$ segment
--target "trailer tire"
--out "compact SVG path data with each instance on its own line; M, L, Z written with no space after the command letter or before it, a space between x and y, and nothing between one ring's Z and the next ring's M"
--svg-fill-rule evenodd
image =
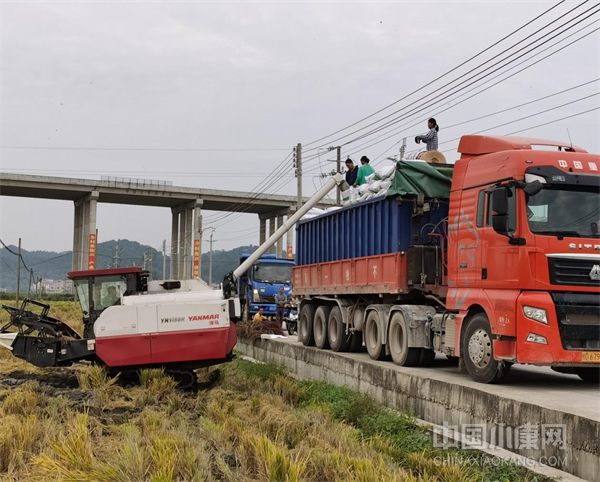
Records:
M338 306L334 306L329 313L328 324L327 328L329 345L334 352L344 352L349 350L349 338L346 332L341 310Z
M316 310L314 317L313 330L314 338L315 342L315 346L322 349L325 349L329 347L328 340L328 320L331 308L330 306L326 305L320 305Z
M408 347L408 325L404 316L401 312L395 312L392 316L390 322L388 340L389 348L392 359L395 364L402 366L414 366L419 364L421 348Z
M366 347L370 357L374 360L383 360L385 357L385 347L382 342L382 334L379 325L379 313L375 310L369 312L365 324L365 329L364 334Z
M483 313L477 313L468 319L465 325L461 331L461 354L467 373L476 381L482 383L496 383L501 381L507 374L510 366L503 361L495 360L493 352L493 342L491 329L487 316Z
M302 308L299 315L298 320L298 338L301 343L305 346L314 346L313 321L315 313L315 306L307 302Z

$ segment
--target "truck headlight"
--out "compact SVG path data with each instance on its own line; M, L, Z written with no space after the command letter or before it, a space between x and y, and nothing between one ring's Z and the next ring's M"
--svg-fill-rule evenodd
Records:
M260 297L258 289L253 289L253 300L254 302L258 302L260 301Z
M529 319L543 323L548 324L547 314L546 310L539 308L529 306L525 305L527 306L523 306L523 312L525 317Z

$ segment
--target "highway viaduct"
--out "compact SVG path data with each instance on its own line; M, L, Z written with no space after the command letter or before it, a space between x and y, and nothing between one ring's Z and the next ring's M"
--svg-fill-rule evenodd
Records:
M171 238L171 278L190 278L200 272L199 262L202 237L202 210L233 212L238 211L257 214L259 218L260 242L266 240L267 230L271 235L297 207L297 198L293 196L174 186L167 182L121 178L112 178L104 180L82 179L7 173L0 173L0 195L9 196L73 201L74 207L73 248L73 270L84 270L94 266L94 261L97 203L110 203L170 208L172 215ZM278 256L285 257L293 243L294 229L287 233L287 246L284 250L283 239L278 242L275 249ZM334 206L332 201L324 200L320 207ZM193 259L196 246L196 265Z

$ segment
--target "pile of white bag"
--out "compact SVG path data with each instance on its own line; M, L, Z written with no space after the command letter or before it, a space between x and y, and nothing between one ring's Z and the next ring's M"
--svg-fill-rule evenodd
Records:
M396 162L387 162L382 165L371 175L366 177L367 183L356 187L351 187L347 190L342 192L342 201L344 205L347 205L381 196L385 196L391 185L396 167Z
M378 167L374 173L366 178L367 183L356 187L351 187L345 191L342 191L342 205L348 205L377 197L385 196L391 185L396 167L396 161L387 161ZM301 219L309 219L330 212L340 209L339 205L325 209L315 208L310 209Z

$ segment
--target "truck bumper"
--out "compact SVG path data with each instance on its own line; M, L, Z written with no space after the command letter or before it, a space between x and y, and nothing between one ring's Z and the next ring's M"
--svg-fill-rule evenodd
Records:
M559 307L549 292L523 292L517 300L516 314L517 322L516 358L518 363L541 365L564 366L600 366L600 348L597 343L600 336L600 319L597 305L573 304L565 305L572 311L572 315L564 313L563 305ZM533 320L525 315L525 306L544 310L547 322ZM586 339L577 340L578 336Z

